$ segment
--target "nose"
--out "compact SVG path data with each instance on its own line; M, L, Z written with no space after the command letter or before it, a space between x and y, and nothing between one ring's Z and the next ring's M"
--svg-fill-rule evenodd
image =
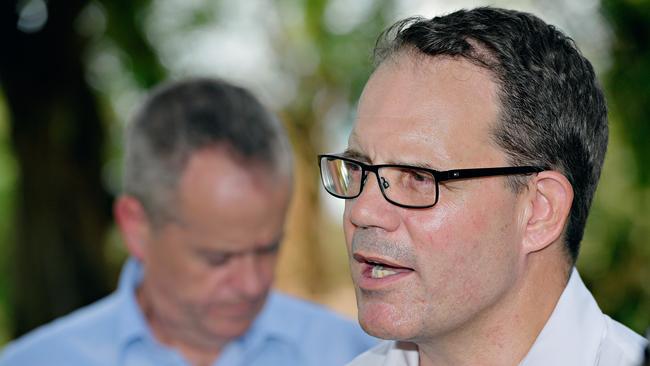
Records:
M396 230L399 225L400 220L398 212L399 207L392 204L386 200L381 191L379 184L384 184L385 180L381 181L374 172L368 172L361 194L356 198L346 200L344 220L349 220L352 225L363 228L377 227L390 232ZM375 177L370 176L375 174Z
M273 272L267 274L266 267L260 263L255 252L251 252L240 255L240 271L234 275L234 279L237 289L241 296L247 299L254 300L258 298L266 292L268 286L271 282L270 278Z

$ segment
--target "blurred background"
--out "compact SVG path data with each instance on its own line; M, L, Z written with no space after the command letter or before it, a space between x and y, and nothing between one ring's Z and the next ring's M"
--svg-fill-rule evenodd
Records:
M436 16L465 6L496 5L532 12L570 34L594 65L605 88L610 108L610 146L577 266L605 312L640 333L650 325L650 67L650 0L529 0L525 1L345 0L70 0L64 3L44 0L7 0L0 3L0 307L0 345L44 323L112 292L126 253L112 222L111 203L120 190L122 128L149 88L164 80L200 75L218 76L251 89L285 121L297 155L297 188L277 275L277 288L321 303L354 318L355 302L348 271L341 226L342 201L326 196L319 183L316 153L340 151L346 146L358 96L371 70L371 51L379 31L395 21L410 15Z

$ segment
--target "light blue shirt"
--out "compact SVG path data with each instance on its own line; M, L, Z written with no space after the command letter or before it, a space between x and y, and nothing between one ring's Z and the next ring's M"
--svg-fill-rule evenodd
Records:
M108 297L39 328L7 346L0 357L0 366L139 365L183 366L188 365L179 352L160 343L155 339L136 301L135 291L142 277L142 266L133 259L129 259L123 268L118 289ZM347 320L320 306L277 293L272 291L266 304L246 334L224 347L214 366L298 365L302 366L319 365L343 365L359 354L376 344L376 340L365 334L357 324Z

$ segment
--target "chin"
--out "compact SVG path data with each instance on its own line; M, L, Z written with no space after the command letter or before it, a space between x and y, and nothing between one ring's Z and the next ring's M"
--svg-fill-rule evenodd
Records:
M360 324L363 330L368 334L379 339L401 341L412 341L418 337L414 333L410 327L402 325L371 322L362 321L360 317Z
M247 330L249 329L252 322L243 323L239 324L225 323L221 322L216 324L211 324L208 330L211 335L215 338L232 340L238 338L246 333Z
M368 303L364 304L359 304L358 313L358 317L359 323L363 330L370 335L381 339L392 340L409 341L415 337L415 330L409 319L405 317L407 311L397 309L390 304L382 303Z

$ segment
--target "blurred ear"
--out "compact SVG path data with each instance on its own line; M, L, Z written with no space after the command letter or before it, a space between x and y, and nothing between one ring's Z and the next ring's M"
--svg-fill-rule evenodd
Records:
M148 242L151 230L149 221L143 206L136 198L126 195L122 195L116 201L113 208L115 219L126 247L129 253L136 258L142 261L146 250L146 243Z
M539 173L529 182L528 203L529 208L526 225L523 247L525 253L535 252L544 249L561 238L570 213L574 195L571 184L563 174L555 171L544 171Z

